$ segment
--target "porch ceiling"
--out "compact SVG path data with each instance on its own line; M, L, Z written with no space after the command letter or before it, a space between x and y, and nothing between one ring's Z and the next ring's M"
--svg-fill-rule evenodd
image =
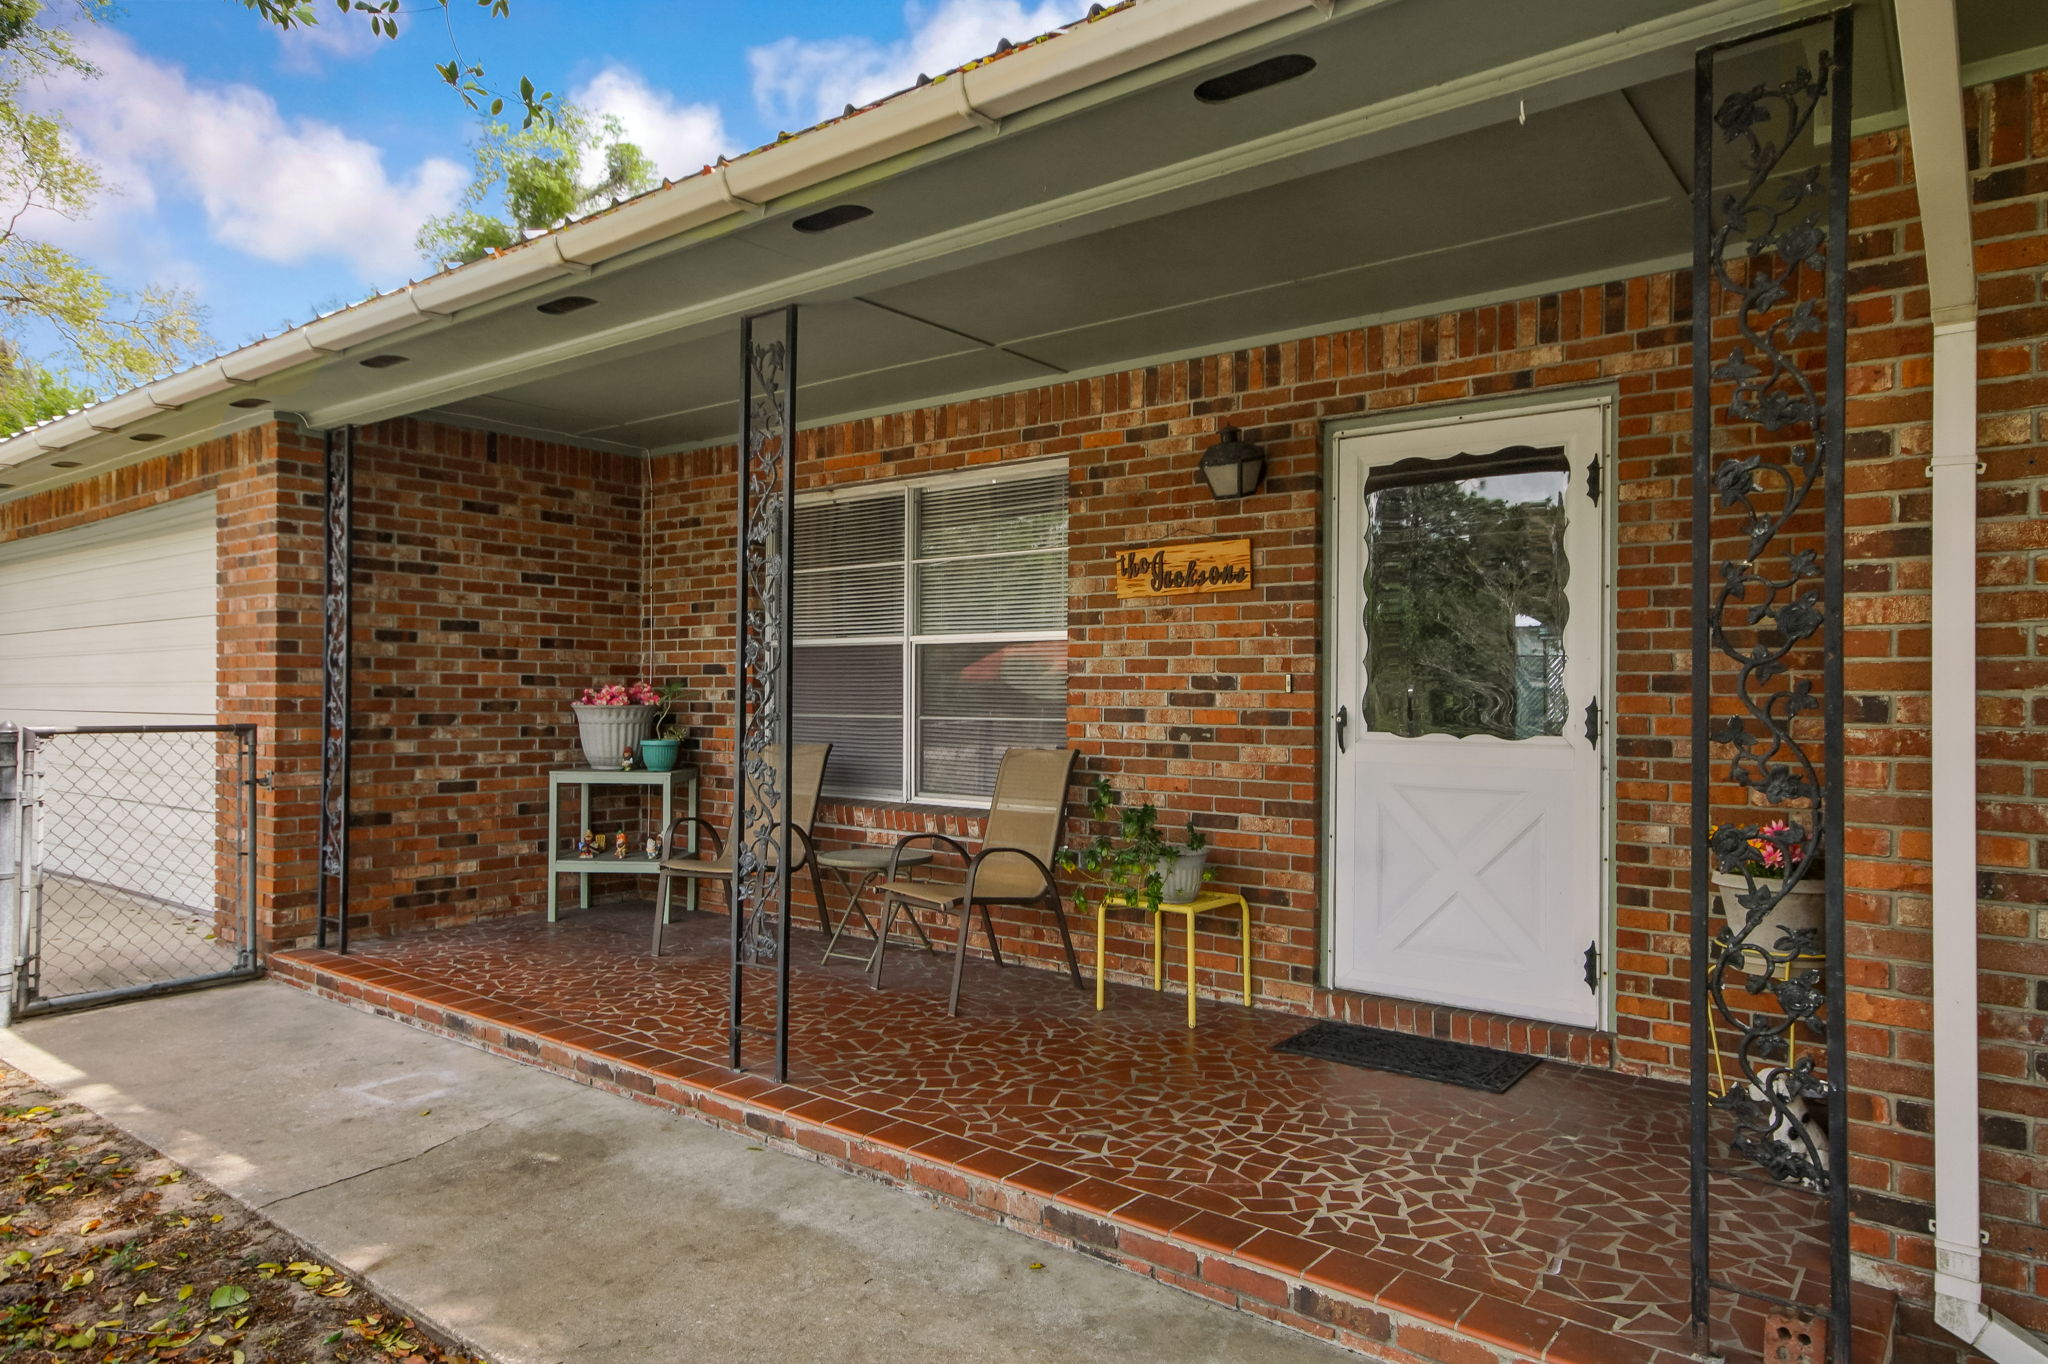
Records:
M1339 0L1329 19L1310 9L1121 77L1096 82L992 129L962 134L609 261L582 276L560 277L146 419L161 444L114 430L6 469L10 497L268 417L225 404L253 394L319 428L417 414L630 449L660 451L731 439L737 422L737 318L787 301L802 304L799 411L806 425L1407 314L1677 263L1688 255L1692 54L1703 44L1825 8L1816 0L1606 0L1530 6L1523 0ZM1968 80L2048 64L2048 5L1959 0ZM1858 129L1903 122L1890 0L1859 0ZM1314 58L1309 74L1222 105L1192 98L1199 81L1285 52ZM821 234L793 231L795 219L846 202L873 215ZM584 295L597 306L550 316L534 306L561 295ZM372 370L361 360L402 354L403 365Z

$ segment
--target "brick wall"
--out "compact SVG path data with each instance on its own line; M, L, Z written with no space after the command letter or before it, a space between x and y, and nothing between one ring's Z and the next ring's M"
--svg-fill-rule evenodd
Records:
M629 457L409 421L393 421L359 431L356 445L355 710L351 920L379 933L539 909L546 885L538 850L545 837L548 769L583 763L570 703L583 686L640 675L645 639L642 593L643 462ZM640 821L628 794L599 806L603 827Z
M1930 329L1909 146L1898 135L1859 142L1854 203L1856 332L1851 339L1849 553L1852 563L1847 686L1854 699L1848 736L1851 1077L1863 1119L1855 1134L1856 1250L1876 1260L1931 1269L1932 1151L1928 790ZM2048 564L2048 299L2042 294L2048 242L2048 72L1972 90L1968 107L1980 296L1978 561L1979 891L1983 1204L1990 1241L1984 1268L1987 1302L2038 1331L2048 1324L2048 1005Z

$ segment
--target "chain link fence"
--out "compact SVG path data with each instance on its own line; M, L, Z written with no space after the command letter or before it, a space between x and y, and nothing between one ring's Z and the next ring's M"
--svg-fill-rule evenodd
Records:
M256 971L253 818L257 789L253 726L128 726L96 728L33 728L20 731L20 905L14 1004L16 1014L89 1004L253 975Z

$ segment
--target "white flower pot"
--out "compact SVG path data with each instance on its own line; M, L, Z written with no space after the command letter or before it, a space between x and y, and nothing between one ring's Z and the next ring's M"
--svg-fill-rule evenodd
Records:
M1204 870L1207 852L1206 848L1162 860L1157 864L1162 877L1162 900L1167 903L1187 903L1197 898L1202 892Z
M584 755L591 768L601 770L620 770L623 754L629 749L637 751L638 741L645 737L658 708L652 705L602 706L576 703L571 706L577 718Z
M1782 930L1810 930L1824 936L1825 914L1825 888L1820 872L1816 868L1804 878L1769 911L1746 939L1749 944L1775 952ZM1711 878L1718 891L1723 914L1731 935L1740 934L1749 915L1739 899L1749 890L1749 880L1741 873L1714 872ZM1758 876L1755 880L1757 889L1776 894L1782 878Z

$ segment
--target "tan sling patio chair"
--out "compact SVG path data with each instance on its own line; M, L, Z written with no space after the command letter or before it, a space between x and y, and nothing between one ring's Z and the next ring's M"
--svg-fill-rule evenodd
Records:
M729 913L733 864L726 846L733 832L728 826L726 843L721 841L716 830L705 820L687 815L677 818L665 836L657 886L653 947L654 956L661 955L662 932L670 917L673 880L677 878L711 879L725 883ZM789 784L790 834L794 861L789 874L808 869L821 928L829 935L831 929L818 867L813 852L812 828L831 747L830 743L799 743L792 746L793 777ZM698 833L710 839L711 851L709 858L698 854ZM690 837L679 857L677 839L689 825Z
M949 1016L957 1013L973 910L979 907L992 956L999 966L1003 964L990 905L1043 904L1052 909L1075 987L1084 987L1052 867L1063 829L1068 785L1075 752L1065 749L1010 748L1002 758L981 851L970 856L959 842L938 834L912 834L897 842L897 853L910 844L928 840L948 845L966 864L960 879L905 880L899 877L894 855L885 882L877 889L883 900L882 925L872 969L872 984L880 989L884 955L893 918L900 908L959 913L961 921L948 1007Z

